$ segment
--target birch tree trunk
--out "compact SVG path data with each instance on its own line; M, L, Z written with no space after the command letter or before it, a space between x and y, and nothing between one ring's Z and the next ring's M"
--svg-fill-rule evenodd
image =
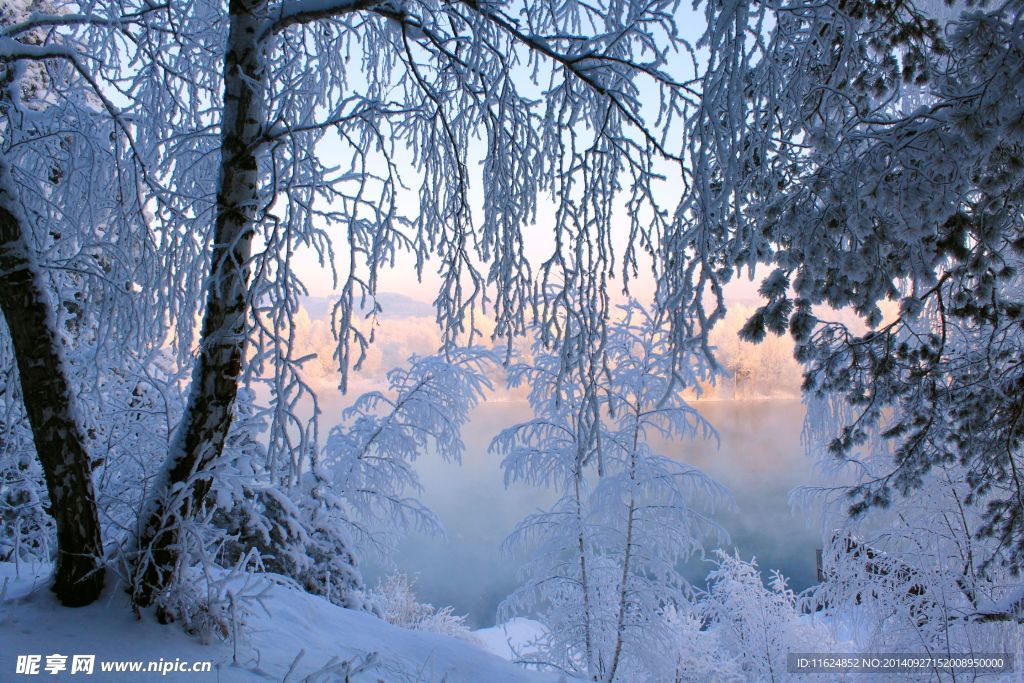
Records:
M191 517L210 489L209 466L221 455L229 429L246 346L245 331L248 309L247 293L251 247L257 211L258 168L256 154L265 118L263 88L264 71L260 49L261 26L268 14L266 0L230 0L229 11L230 26L224 68L224 107L216 222L200 347L184 415L173 439L165 468L143 513L134 578L133 595L137 605L148 606L173 582L182 556L181 522Z
M633 429L631 449L629 459L630 496L627 515L625 545L624 549L622 571L619 589L615 644L608 676L609 683L613 683L618 669L624 641L626 612L629 605L629 584L633 551L633 541L635 518L637 508L636 497L636 480L637 458L642 410L639 400L632 406L633 418Z
M50 500L50 513L55 520L57 539L57 555L53 590L65 606L86 606L98 597L104 582L103 549L90 461L76 416L52 305L30 247L15 196L10 190L10 169L4 160L0 158L0 305L10 333L26 412L31 426L35 448L43 470Z
M592 673L597 670L593 656L592 619L590 596L590 586L587 569L585 532L584 528L581 484L582 472L581 465L577 465L574 480L575 509L577 528L577 547L584 616L584 635L585 649L588 671Z

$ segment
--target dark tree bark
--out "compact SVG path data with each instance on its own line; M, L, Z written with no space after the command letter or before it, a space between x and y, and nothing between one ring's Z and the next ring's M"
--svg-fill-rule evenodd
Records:
M256 155L266 114L263 96L263 72L260 42L261 19L268 17L266 0L230 0L229 11L230 26L224 68L224 108L216 222L200 347L184 416L173 439L165 470L143 514L132 597L139 606L149 606L173 581L182 555L181 522L191 516L206 497L211 484L208 473L211 464L221 455L231 422L232 410L245 353L245 329L248 311L247 293L251 247L258 202L257 185L259 179Z
M66 372L62 348L50 299L44 287L22 223L20 208L9 189L10 171L6 163L0 158L0 305L11 336L25 408L31 427L35 446L45 477L50 500L50 513L56 522L57 554L53 591L65 606L84 606L98 598L104 582L103 549L89 456L85 447L83 434L75 418L74 402Z

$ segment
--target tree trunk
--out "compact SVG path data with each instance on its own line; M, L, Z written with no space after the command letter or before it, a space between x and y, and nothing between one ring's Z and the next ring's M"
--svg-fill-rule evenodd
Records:
M104 582L103 549L90 463L82 432L75 418L74 403L67 377L62 348L51 303L27 239L14 194L10 190L10 171L6 162L0 159L0 305L11 336L25 408L31 426L35 448L44 472L57 534L57 555L53 591L65 606L84 606L98 598Z
M245 331L249 303L247 296L252 240L257 211L258 166L256 156L266 112L263 96L263 71L259 34L268 13L266 0L231 0L229 6L230 26L224 68L224 107L216 218L202 334L185 413L171 443L166 466L143 513L134 574L133 595L137 605L148 606L173 582L182 553L181 524L199 508L210 488L209 468L222 452L229 428L246 346Z
M578 458L576 471L574 475L574 484L575 506L577 529L577 545L578 559L584 616L584 631L585 653L588 671L592 678L597 669L593 659L592 618L590 600L590 587L587 569L585 536L583 518L582 493L581 489L582 467Z
M629 476L631 487L630 497L627 515L626 533L621 580L618 599L619 601L616 628L616 638L608 678L609 683L614 682L618 668L624 643L625 619L629 599L628 594L628 589L631 572L631 562L633 555L633 538L636 512L637 508L636 497L636 476L638 448L641 424L641 407L638 399L633 406L634 426L630 456Z

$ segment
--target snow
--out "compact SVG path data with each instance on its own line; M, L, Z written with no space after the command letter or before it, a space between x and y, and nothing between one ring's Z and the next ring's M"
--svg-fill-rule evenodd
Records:
M513 660L513 649L522 650L545 634L546 630L540 622L524 618L514 618L493 627L473 631L473 635L479 640L487 651L509 661Z
M524 670L462 639L397 628L367 613L341 608L320 598L271 581L269 576L257 579L270 588L262 601L267 610L257 607L247 616L239 640L204 644L174 625L160 625L148 614L136 620L121 589L110 585L97 603L77 610L60 607L47 588L49 567L20 565L20 577L13 563L0 564L0 681L13 679L18 655L52 655L96 654L95 680L101 680L100 662L113 660L164 661L186 660L214 662L211 674L184 673L106 674L115 680L214 681L225 683L260 680L283 681L298 654L305 652L288 679L298 681L323 668L333 657L345 660L372 652L379 652L378 667L352 679L358 681L477 683L555 683L565 678ZM46 680L78 680L84 676L66 671L53 676L40 669ZM233 652L237 645L239 664L232 664ZM521 633L517 624L512 632Z

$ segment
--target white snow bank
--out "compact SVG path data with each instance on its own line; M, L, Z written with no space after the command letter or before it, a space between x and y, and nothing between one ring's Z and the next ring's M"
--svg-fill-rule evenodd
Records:
M509 661L513 660L513 648L521 652L528 651L531 643L545 635L547 629L539 622L524 618L514 618L496 626L474 631L473 635L480 641L485 649L493 654Z
M301 681L334 658L347 659L372 652L379 652L378 667L352 679L356 681L476 683L555 683L560 677L524 670L477 647L465 640L395 627L371 615L342 608L288 586L272 584L262 601L267 611L258 608L248 616L240 639L205 645L174 625L160 626L150 615L137 620L129 609L126 595L119 589L109 588L95 605L71 610L60 606L48 590L47 567L22 567L18 577L13 564L0 563L0 680L134 681L138 680L235 682L252 681L282 681L300 652L305 652L287 681ZM113 661L148 662L162 660L169 662L212 661L211 673L102 673L100 664ZM93 676L69 673L73 654L96 655ZM41 655L38 676L16 675L18 655ZM67 655L66 669L54 676L46 672L47 655ZM337 676L327 676L313 680L337 680ZM232 662L237 648L237 663Z

